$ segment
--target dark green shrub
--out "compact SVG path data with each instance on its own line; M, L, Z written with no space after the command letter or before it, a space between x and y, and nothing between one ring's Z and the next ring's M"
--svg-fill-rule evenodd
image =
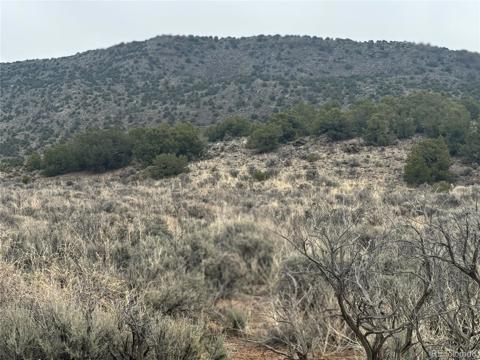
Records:
M257 181L265 181L270 178L270 173L267 171L263 171L256 169L251 172L251 174L252 178Z
M174 127L173 135L178 149L174 152L178 155L185 155L189 159L193 159L198 157L202 154L205 145L202 140L200 136L200 132L197 126L187 123L183 123Z
M130 162L132 154L132 148L130 140L128 136L119 130L108 129L104 130L91 130L83 134L78 135L68 142L54 146L44 152L43 161L44 172L48 176L56 175L74 171L80 171L85 170L99 172L112 169L116 169L125 166Z
M187 171L188 160L186 156L182 155L178 156L174 154L161 154L156 156L148 170L150 176L155 179L159 179L163 178L177 175L183 173Z
M470 97L466 97L461 100L461 102L466 109L467 109L470 114L471 121L472 120L480 120L480 101L474 99L474 98Z
M425 183L431 184L442 181L453 181L453 175L448 171L452 161L449 154L448 147L442 139L426 139L415 145L412 149L408 156L404 171L404 178L407 183L411 185L419 185Z
M363 138L364 138L366 144L370 145L379 146L385 146L391 144L393 137L390 130L388 122L385 119L381 114L375 114L367 121L367 127L364 132Z
M466 138L469 133L471 125L471 121L468 112L463 105L451 101L446 103L449 105L443 114L442 121L440 125L440 136L444 137L449 149L450 153L454 155L458 154L466 140Z
M73 141L72 150L78 152L76 156L79 162L79 166L81 170L103 171L122 167L126 165L130 162L132 154L132 147L129 137L124 133L118 130L108 129L103 130L92 130L77 136Z
M37 153L33 153L28 156L27 157L25 161L25 166L29 171L40 170L42 169L43 165L41 156Z
M353 133L353 127L350 119L340 108L334 107L328 110L320 112L317 120L313 130L315 134L325 134L329 139L333 141L337 141L347 139L352 137Z
M268 124L278 127L280 130L279 142L284 143L294 140L297 136L297 132L293 125L289 120L288 116L283 113L274 115L270 120Z
M476 124L476 126L472 126L471 131L467 134L465 143L461 150L461 154L470 161L480 163L480 124Z
M414 92L400 99L403 111L401 112L407 117L411 117L415 122L416 128L418 132L423 133L430 137L436 137L440 136L439 127L443 116L442 112L444 99L442 95L431 92Z
M361 135L366 128L367 127L367 123L371 116L375 113L376 109L376 105L370 100L364 100L356 103L351 106L349 110L347 115L352 123L353 129L354 134Z
M405 139L410 138L414 135L416 131L416 127L414 119L411 117L403 117L399 116L395 121L391 123L392 130L396 137L400 139Z
M286 113L282 113L276 114L272 116L268 123L277 127L280 128L281 134L279 140L282 144L293 140L299 137L308 134L308 126L305 122L305 118L298 114L293 111Z
M155 128L137 128L130 131L129 135L133 144L133 154L136 160L137 160L144 164L151 164L156 156L163 153L177 153L178 149L178 145L175 138L173 128L165 123Z
M53 176L66 173L80 170L79 166L78 155L75 151L72 150L71 145L67 144L60 144L45 150L43 157L43 166L45 175L49 176Z
M424 133L427 137L436 138L440 136L444 137L451 154L457 154L460 150L461 146L465 143L465 138L468 132L471 120L469 111L459 102L453 99L437 93L429 92L414 92L400 99L403 117L412 118L415 123L417 132Z
M242 117L237 116L228 118L221 122L211 126L207 129L206 134L209 141L217 141L232 138L247 136L249 135L252 129L252 123L248 120Z
M147 165L151 164L156 156L162 154L169 154L184 155L191 159L200 156L204 148L204 144L200 137L200 133L198 128L190 124L185 123L173 127L167 124L163 124L155 128L138 128L130 131L129 135L133 144L133 156L140 162Z
M312 127L314 123L317 116L317 110L310 104L303 102L299 102L292 107L287 113L292 120L290 121L294 124L293 128L297 129L297 135L301 136L310 134L312 131Z
M252 132L248 139L247 146L259 152L268 152L273 150L277 148L279 144L282 134L281 129L277 126L271 124L267 124L258 127L257 129Z

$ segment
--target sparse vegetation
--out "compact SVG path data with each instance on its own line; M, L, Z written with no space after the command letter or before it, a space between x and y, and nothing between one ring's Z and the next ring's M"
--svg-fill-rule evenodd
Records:
M457 330L470 313L478 313L479 290L474 272L469 276L475 246L475 203L479 197L478 186L458 186L449 192L405 187L401 175L407 153L417 139L400 140L395 146L369 148L356 139L340 143L316 136L306 141L283 144L277 151L255 155L238 138L208 150L210 156L190 163L190 171L180 177L165 178L160 187L127 171L91 175L73 174L58 178L43 178L34 172L29 186L18 186L20 181L2 174L0 192L0 313L0 358L28 357L82 359L86 358L223 359L236 356L233 349L255 343L272 348L290 358L314 359L318 355L334 354L365 358L363 337L381 357L401 352L403 357L421 357L436 350L477 349L476 321L461 335ZM302 240L319 250L335 251L335 243L347 254L358 253L351 273L339 253L333 257L346 285L345 302L361 304L359 308L348 306L343 317L336 295L336 280L320 276L324 265L329 265L329 253L306 250L321 267L300 252ZM434 261L434 285L421 311L413 314L411 306L394 308L406 298L409 305L421 298L424 281L428 280L427 264ZM365 334L374 327L386 337L395 322L400 328L382 346L374 347L374 336ZM453 237L468 240L453 249L455 265L450 264L444 245ZM276 173L267 181L251 181L254 170ZM446 302L458 312L457 323L444 317ZM348 323L348 315L361 323L358 335ZM404 319L415 319L411 343L407 343L412 323ZM465 229L452 224L467 224L470 231L465 239ZM471 168L470 180L479 175L477 168ZM308 162L308 154L315 154L315 162ZM316 176L302 176L312 168ZM325 249L326 235L333 243ZM422 254L422 237L428 245ZM230 177L232 168L238 173ZM383 314L386 318L373 320ZM345 231L348 236L338 238Z
M480 201L479 55L397 42L364 42L291 36L261 36L249 38L174 37L166 36L77 55L64 59L2 64L1 80L6 90L0 94L0 154L7 155L0 160L0 360L21 359L38 360L214 360L267 358L268 354L291 360L340 359L422 359L479 357L480 353ZM262 352L257 358L244 349Z
M328 104L318 110L301 103L285 112L273 114L265 124L255 125L243 118L233 117L207 129L206 134L211 141L248 136L247 147L261 153L273 151L281 145L308 135L325 136L332 141L341 141L355 137L362 137L367 145L378 146L387 146L399 139L408 139L417 134L433 138L442 137L448 146L450 154L463 156L467 161L474 162L478 161L478 125L462 103L435 93L421 92L398 98L386 97L377 103L362 101L347 109L342 109L335 103ZM99 172L128 165L132 159L144 166L150 166L158 155L169 154L186 157L190 160L199 159L204 152L205 148L200 129L192 124L182 123L174 126L163 124L154 128L134 128L127 133L117 130L92 130L76 136L70 140L46 149L42 157L35 153L26 158L25 165L29 170L42 169L46 175L54 175L83 170ZM413 181L411 175L406 175L410 184L416 183L449 180L445 177L429 180L424 178ZM265 180L266 176L258 173L257 180ZM472 116L477 116L474 110Z

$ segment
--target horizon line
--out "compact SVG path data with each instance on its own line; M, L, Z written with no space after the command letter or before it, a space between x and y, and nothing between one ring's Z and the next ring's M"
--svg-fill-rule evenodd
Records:
M350 41L358 43L378 42L397 43L404 43L413 45L433 47L435 48L446 49L450 51L461 51L473 53L480 55L480 51L464 49L452 49L445 46L436 45L426 42L417 42L405 40L370 39L368 40L357 40L349 38L312 35L308 34L279 34L281 33L271 34L241 35L240 36L230 35L182 34L176 34L164 33L141 40L129 40L118 42L117 43L100 47L77 51L76 53L50 57L36 58L31 58L16 60L0 60L0 64L10 64L22 62L37 61L44 61L62 59L73 57L93 51L106 50L114 47L132 43L145 42L161 37L198 38L216 39L219 40L232 39L239 40L264 36L267 37L279 37L283 38L288 37L304 37L324 40L343 41Z

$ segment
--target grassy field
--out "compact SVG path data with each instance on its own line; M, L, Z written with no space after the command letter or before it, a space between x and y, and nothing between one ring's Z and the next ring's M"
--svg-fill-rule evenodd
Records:
M332 144L322 139L311 139L284 146L274 153L255 155L244 147L244 140L218 143L210 149L206 159L191 164L189 173L157 181L145 178L131 168L99 175L73 174L50 178L35 176L29 184L20 183L21 174L2 174L0 190L0 291L0 359L101 358L124 359L281 359L286 354L298 359L302 349L307 348L309 358L364 358L358 340L337 313L334 292L306 265L294 239L310 233L312 222L328 225L336 221L334 215L356 218L355 228L367 238L383 239L395 233L396 238L411 238L412 233L397 234L398 226L410 224L425 217L425 211L434 214L455 214L475 207L480 196L480 169L465 171L460 163L453 168L462 175L457 185L448 192L436 192L430 187L411 189L403 185L402 174L407 152L414 139L386 147L366 147L354 140ZM303 300L293 301L298 292L305 292ZM307 309L300 303L307 297L311 300ZM295 285L292 294L290 277Z

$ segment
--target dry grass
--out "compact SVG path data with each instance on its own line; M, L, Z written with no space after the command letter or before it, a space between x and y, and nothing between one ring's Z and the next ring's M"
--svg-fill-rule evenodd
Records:
M51 178L36 177L30 185L19 184L18 177L2 175L0 193L0 306L6 306L21 298L20 305L29 303L48 304L52 300L81 308L92 306L112 315L120 305L131 302L131 297L143 300L147 294L181 287L180 282L187 284L198 282L204 267L208 268L208 258L200 265L203 269L186 269L185 264L177 259L188 248L191 254L196 254L194 247L211 238L203 250L210 254L223 245L222 238L232 228L249 229L249 236L256 232L274 242L268 271L257 264L240 264L256 274L250 281L236 285L226 301L208 297L220 289L210 289L207 294L198 295L193 288L193 298L201 298L201 303L192 305L192 310L181 310L181 315L191 319L192 323L216 321L215 312L227 303L242 308L248 315L247 337L254 340L264 337L275 323L271 297L278 279L281 263L292 254L292 249L277 233L288 234L296 231L300 222L322 203L340 207L366 207L365 218L372 231L383 228L393 218L400 219L405 211L404 204L409 199L427 196L428 191L407 189L401 180L402 168L411 142L402 142L393 147L379 148L356 146L349 142L332 144L318 138L299 146L289 145L272 154L253 155L238 141L219 144L210 149L210 158L191 164L189 174L158 181L139 179L127 169L101 175L75 174ZM234 339L227 342L233 359L277 359L271 352L252 350L252 346ZM473 187L458 187L448 196L451 201L469 196ZM253 169L269 172L269 178L258 182L251 176ZM253 356L240 353L246 348L258 353ZM479 178L478 171L473 171L469 181ZM309 162L309 154L316 154L316 160Z

